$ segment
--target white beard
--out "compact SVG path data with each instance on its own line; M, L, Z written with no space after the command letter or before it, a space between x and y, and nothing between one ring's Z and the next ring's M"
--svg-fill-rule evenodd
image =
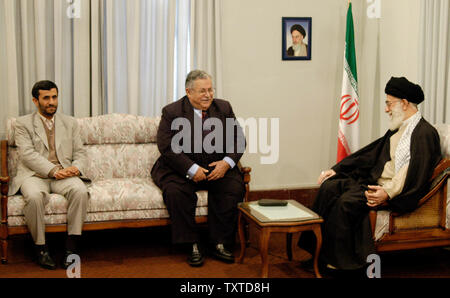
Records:
M404 120L405 113L402 109L401 105L397 104L396 104L392 110L390 117L389 128L392 132L393 131L399 128L402 124Z
M301 47L301 44L299 43L297 44L293 44L292 47L294 51L299 51Z

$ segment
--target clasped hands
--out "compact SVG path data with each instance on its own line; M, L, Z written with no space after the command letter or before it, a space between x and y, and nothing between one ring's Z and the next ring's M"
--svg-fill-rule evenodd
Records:
M368 190L365 191L364 194L367 200L367 205L370 207L375 207L381 205L388 200L389 197L385 190L381 186L377 185L368 185Z
M192 179L195 182L199 182L205 180L211 181L213 180L217 180L223 177L227 171L230 167L230 166L226 161L222 160L214 162L213 162L208 165L210 167L215 167L213 171L212 172L208 174L209 171L201 167L199 167L196 173Z
M75 176L79 176L80 174L80 173L77 167L73 166L67 168L59 170L54 174L55 179L59 180L72 177Z
M380 205L387 201L389 197L385 190L381 186L377 185L367 185L368 189L364 192L364 194L367 200L366 204L370 207L375 207ZM337 174L334 170L330 169L331 170L322 171L319 177L317 182L319 185L321 184L327 179Z

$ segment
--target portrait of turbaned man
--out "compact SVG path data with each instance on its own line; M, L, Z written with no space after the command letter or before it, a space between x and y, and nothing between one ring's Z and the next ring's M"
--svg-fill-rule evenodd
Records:
M312 30L312 17L282 17L282 35L283 39L282 46L282 60L311 60L312 36L311 34Z

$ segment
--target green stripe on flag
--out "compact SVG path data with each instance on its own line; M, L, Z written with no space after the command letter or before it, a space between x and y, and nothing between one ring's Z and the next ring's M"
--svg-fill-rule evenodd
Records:
M357 89L356 84L354 85L357 81L356 55L355 51L354 34L353 20L352 11L352 3L349 3L349 6L347 14L346 31L346 39L345 58L347 62L350 71L353 78L349 78L356 92Z

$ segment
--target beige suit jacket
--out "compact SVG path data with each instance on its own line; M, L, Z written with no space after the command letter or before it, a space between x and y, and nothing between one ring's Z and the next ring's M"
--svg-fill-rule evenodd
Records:
M19 151L19 160L16 177L12 179L9 192L9 195L15 195L20 188L24 180L36 174L43 177L47 177L49 172L56 166L48 160L49 148L47 136L43 125L44 125L37 112L17 118L15 132L15 142ZM75 118L58 113L55 113L55 144L57 156L60 163L64 168L72 166L77 167L80 173L84 173L85 165L85 152L80 135L80 128Z

